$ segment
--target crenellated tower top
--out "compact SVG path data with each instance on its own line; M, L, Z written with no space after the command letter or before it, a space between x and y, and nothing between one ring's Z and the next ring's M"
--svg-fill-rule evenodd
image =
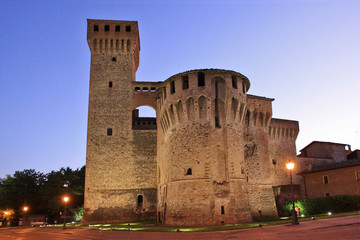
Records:
M138 21L122 21L104 20L100 20L88 19L87 38L88 44L92 54L115 55L133 55L134 59L135 66L135 70L138 68L139 64L140 40L139 39Z

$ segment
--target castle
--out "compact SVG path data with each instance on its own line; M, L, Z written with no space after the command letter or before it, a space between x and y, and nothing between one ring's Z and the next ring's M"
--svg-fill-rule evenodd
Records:
M289 184L289 173L284 164L290 160L297 162L295 142L299 129L297 121L272 118L272 103L274 99L247 94L250 87L250 80L238 72L219 69L202 69L183 72L170 77L164 81L154 82L137 82L135 76L139 63L140 41L137 21L88 20L87 39L91 54L87 147L84 217L83 222L113 222L147 220L156 220L158 224L177 225L209 225L251 222L253 218L260 216L276 216L275 190L279 186ZM137 106L149 106L156 110L156 118L138 118ZM299 176L295 176L295 182L299 182Z

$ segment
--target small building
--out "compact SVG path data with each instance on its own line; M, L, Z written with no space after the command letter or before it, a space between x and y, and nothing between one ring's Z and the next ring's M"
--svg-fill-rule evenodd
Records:
M305 189L305 194L306 198L313 198L329 196L340 195L360 195L360 159L354 159L337 163L321 166L315 167L308 171L304 171L300 173L303 176Z
M302 176L303 180L305 195L306 198L313 198L340 195L360 195L360 150L351 151L351 146L347 144L314 141L301 150L298 158L301 168L301 172L297 173Z

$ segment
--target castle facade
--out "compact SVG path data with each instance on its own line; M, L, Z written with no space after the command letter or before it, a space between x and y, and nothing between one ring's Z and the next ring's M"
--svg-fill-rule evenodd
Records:
M286 161L296 161L296 151L295 142L299 129L297 121L272 118L272 103L274 99L247 94L250 87L250 80L238 72L219 69L203 69L187 71L170 77L164 81L154 82L138 82L135 77L139 62L140 45L138 23L131 21L88 20L87 40L91 53L91 62L87 146L84 222L120 222L144 220L155 220L160 224L185 226L194 225L211 225L250 222L256 217L277 216L274 189L278 186L289 184L289 173L285 166ZM156 110L156 118L140 118L137 111L138 106L149 106ZM300 180L295 176L295 182Z

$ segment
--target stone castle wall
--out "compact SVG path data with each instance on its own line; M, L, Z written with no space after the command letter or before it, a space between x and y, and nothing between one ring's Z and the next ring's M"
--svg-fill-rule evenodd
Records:
M215 69L194 70L177 74L162 82L135 82L135 75L139 62L139 54L140 46L137 22L96 20L88 20L88 42L91 52L91 64L88 127L84 222L95 222L155 220L159 223L171 225L210 225L247 222L251 222L253 217L277 215L273 187L288 183L288 171L284 169L285 163L288 159L296 160L295 142L298 131L298 123L294 121L272 119L272 99L247 94L250 84L249 80L238 72ZM156 109L156 126L140 127L132 124L155 124L151 119L134 121L133 109L145 105Z

